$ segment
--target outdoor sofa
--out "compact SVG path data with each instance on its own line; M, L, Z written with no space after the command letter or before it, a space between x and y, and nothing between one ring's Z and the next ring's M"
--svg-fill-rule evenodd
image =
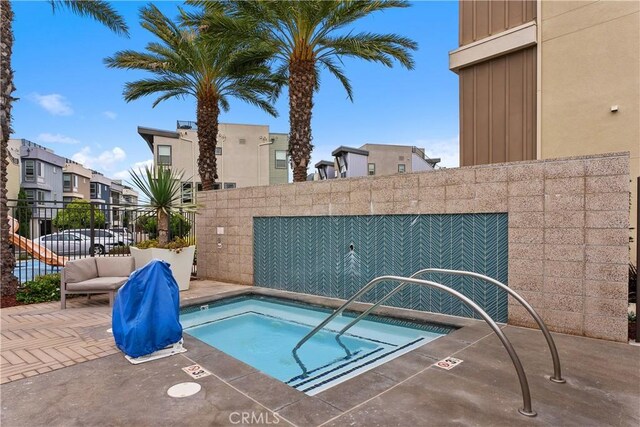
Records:
M117 291L128 279L130 274L134 271L134 262L131 256L116 256L112 257L91 257L67 261L62 271L60 291L61 293L61 308L66 309L66 294L91 294L108 293L110 305L112 305Z

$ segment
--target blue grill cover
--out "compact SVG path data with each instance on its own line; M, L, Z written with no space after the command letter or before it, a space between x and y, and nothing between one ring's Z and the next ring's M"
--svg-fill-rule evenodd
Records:
M129 279L119 290L113 307L112 320L112 329L117 347L128 356L135 357L140 357L164 348L177 342L182 338L182 327L179 321L179 289L167 262L159 260L154 260L132 273Z

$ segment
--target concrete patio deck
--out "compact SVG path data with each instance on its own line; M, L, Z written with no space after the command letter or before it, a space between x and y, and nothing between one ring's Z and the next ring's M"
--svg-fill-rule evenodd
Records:
M18 308L2 309L2 394L0 422L3 426L138 425L228 425L270 424L310 426L340 426L349 425L390 426L491 425L636 426L640 424L640 347L554 333L567 384L555 384L548 380L552 367L550 355L540 331L507 326L503 329L518 351L528 375L536 418L526 418L517 413L523 403L513 366L500 342L483 322L394 309L382 309L386 314L438 321L448 320L461 328L387 363L312 397L299 392L239 361L188 336L185 340L186 353L136 366L129 364L115 349L112 338L105 330L111 326L107 300L81 298L73 301L71 309L62 312L54 303ZM198 280L182 298L193 303L246 292L285 296L335 307L337 300ZM195 381L202 385L202 391L191 397L178 399L167 397L166 390L176 383L193 381L181 368L198 363L213 374ZM465 361L448 372L433 364L448 355ZM37 363L49 368L54 372L38 373ZM56 362L43 361L37 348Z

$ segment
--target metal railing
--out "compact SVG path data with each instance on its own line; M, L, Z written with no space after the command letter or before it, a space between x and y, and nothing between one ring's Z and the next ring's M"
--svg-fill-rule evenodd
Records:
M506 285L488 276L468 271L433 268L419 270L411 276L412 279L428 273L444 274L473 277L484 281L487 283L498 287L506 292L519 302L530 314L536 322L544 336L549 348L552 358L554 374L549 379L557 383L564 383L566 382L562 377L559 357L555 343L546 325L542 319L532 306L520 295ZM401 291L408 283L402 283L368 309L362 313L337 333L340 336L373 311L392 296Z
M299 341L292 351L293 357L303 370L303 375L306 375L306 370L297 353L300 347L325 326L344 311L354 301L379 283L386 281L395 281L401 284L383 298L384 301L408 284L415 284L437 289L458 298L472 309L486 322L501 341L511 359L517 374L521 389L523 401L523 408L519 408L518 412L525 416L534 417L536 413L532 408L530 391L524 369L516 352L511 343L494 320L479 306L470 299L459 292L445 285L432 281L417 279L414 276L430 270L415 272L412 277L384 276L377 277L368 283ZM358 317L337 334L337 339L345 331L380 304L377 304Z
M154 213L145 208L128 204L110 204L91 202L80 205L68 201L8 200L9 214L19 225L11 237L16 264L14 275L23 283L41 275L58 272L66 260L86 257L103 256L129 256L129 247L150 239L157 239L157 225ZM195 243L195 212L180 212L171 218L169 238L180 237ZM195 262L191 274L197 274Z

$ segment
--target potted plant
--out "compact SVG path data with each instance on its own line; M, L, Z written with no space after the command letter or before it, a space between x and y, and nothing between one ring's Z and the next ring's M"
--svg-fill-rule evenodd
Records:
M189 281L194 258L195 246L192 241L179 237L169 241L169 223L172 215L177 215L179 211L186 212L195 211L197 205L189 204L182 204L181 194L183 177L183 172L175 171L165 167L153 168L145 167L144 171L130 171L132 182L149 201L143 206L155 214L157 223L157 239L144 241L130 248L137 269L154 259L160 259L168 262L181 291L189 289Z

